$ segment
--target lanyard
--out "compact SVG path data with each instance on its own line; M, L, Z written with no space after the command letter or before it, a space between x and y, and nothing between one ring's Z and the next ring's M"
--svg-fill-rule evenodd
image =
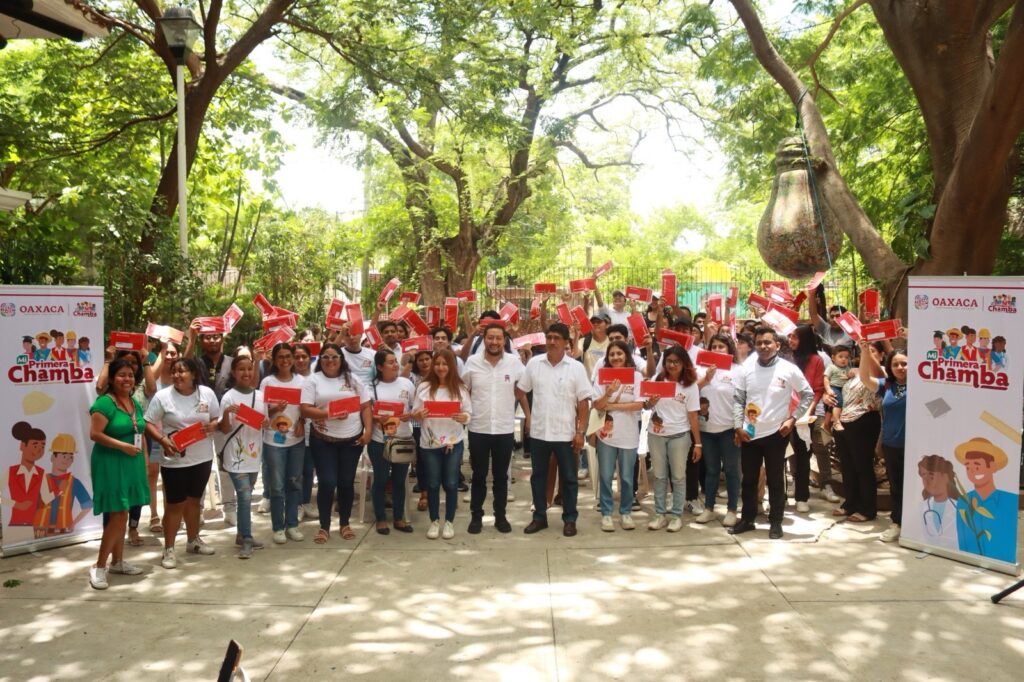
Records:
M117 408L127 413L131 419L134 433L141 433L138 429L138 425L136 412L134 402L130 396L129 398L130 404L133 409L129 410L126 409L121 405L119 400L115 396L114 401Z

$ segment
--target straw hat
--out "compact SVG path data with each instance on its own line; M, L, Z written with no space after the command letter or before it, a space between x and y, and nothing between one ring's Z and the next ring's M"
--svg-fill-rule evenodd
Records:
M47 331L42 331L36 335L36 341L43 342L44 338L47 343L53 339Z
M986 438L980 437L975 437L957 446L955 450L955 455L958 461L965 465L969 454L974 453L980 453L989 456L993 458L996 470L1001 469L1007 465L1008 461L1006 453Z
M947 336L951 336L955 335L958 336L964 336L960 329L953 327L946 331Z

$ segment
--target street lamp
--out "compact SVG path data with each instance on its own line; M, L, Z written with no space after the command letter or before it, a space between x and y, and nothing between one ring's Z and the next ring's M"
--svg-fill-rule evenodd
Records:
M177 144L178 152L177 161L179 206L178 204L180 249L183 257L187 257L188 248L187 239L187 191L186 187L187 169L187 154L185 128L185 92L184 67L186 56L201 33L202 27L195 20L190 10L182 6L168 7L162 17L157 20L176 63L178 137Z

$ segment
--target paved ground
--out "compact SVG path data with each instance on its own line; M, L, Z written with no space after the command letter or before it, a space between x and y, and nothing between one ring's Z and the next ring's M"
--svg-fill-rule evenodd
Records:
M87 586L87 568L95 558L96 542L0 561L0 581L21 580L21 586L0 589L0 680L213 680L229 637L246 646L244 664L252 679L293 680L656 680L1019 680L1024 662L1024 590L996 607L988 597L1014 581L1010 577L878 542L874 536L886 525L835 525L828 504L814 500L810 516L787 513L785 541L767 541L767 528L735 540L717 522L702 527L689 516L682 532L600 532L590 487L580 489L586 504L577 538L562 538L556 510L548 513L552 528L529 538L520 531L530 518L527 471L520 471L510 512L514 533L498 535L487 516L483 535L467 535L468 512L461 500L455 540L426 540L426 514L413 512L416 534L379 536L364 524L354 542L333 538L324 548L307 541L266 548L248 562L235 559L232 530L209 522L204 535L218 551L213 557L184 556L177 571L159 568L160 544L153 538L127 555L147 571L140 577L111 576L111 589L98 593ZM257 534L269 542L269 518L257 515ZM316 521L302 523L311 539ZM648 507L634 517L646 525Z

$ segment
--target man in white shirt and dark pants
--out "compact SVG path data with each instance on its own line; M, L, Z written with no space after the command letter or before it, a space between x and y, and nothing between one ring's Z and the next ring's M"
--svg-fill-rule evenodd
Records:
M583 447L589 412L589 403L593 390L583 365L565 354L571 337L568 327L560 322L548 326L546 334L547 353L534 357L528 364L518 388L524 393L533 390L533 404L532 411L526 422L526 430L530 433L532 470L531 485L534 509L532 522L523 530L528 535L549 527L546 517L546 481L550 455L554 453L559 469L559 476L563 486L563 535L571 537L576 535L578 485L576 463L576 455Z
M741 534L755 529L754 521L758 510L757 492L760 467L764 463L770 504L769 521L770 525L769 538L778 540L783 536L782 521L786 498L784 465L788 437L798 418L806 413L813 400L813 392L800 369L792 363L778 357L779 342L774 330L758 326L754 334L756 361L744 365L736 372L734 411L735 441L741 448L742 492L742 519L729 530L729 534ZM790 414L791 395L795 392L800 396L795 412Z
M529 419L530 411L526 395L516 387L525 370L517 355L505 352L505 334L502 325L490 324L484 330L484 353L471 355L461 376L471 393L472 416L468 426L468 438L472 471L471 516L468 532L474 535L481 532L488 468L493 472L493 506L496 530L507 534L512 529L506 517L508 489L508 471L514 445L514 433L516 401L522 406L524 414Z

